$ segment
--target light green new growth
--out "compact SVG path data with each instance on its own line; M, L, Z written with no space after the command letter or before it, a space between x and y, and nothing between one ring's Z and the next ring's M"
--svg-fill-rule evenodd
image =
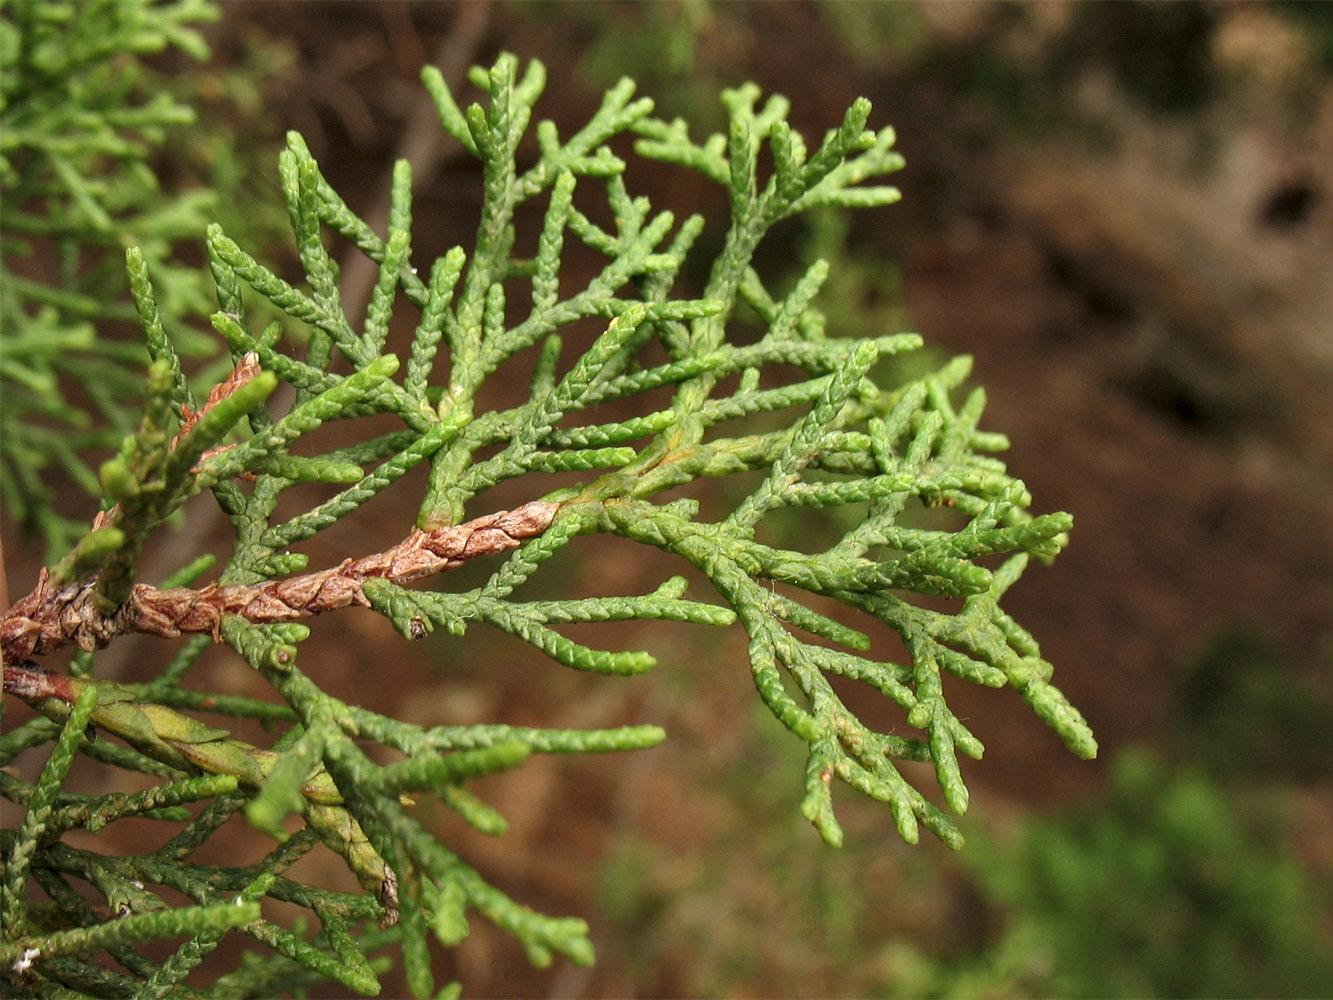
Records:
M891 129L872 130L864 99L812 148L786 123L787 101L750 85L723 94L729 132L694 141L685 123L660 121L627 79L611 90L587 126L564 138L549 121L536 125L538 156L517 155L545 80L543 66L506 55L471 76L489 99L462 109L436 70L422 72L444 128L481 162L485 187L475 243L413 267L410 168L397 164L387 234L374 233L328 184L300 136L291 135L278 167L305 278L290 285L215 226L206 241L220 308L212 321L238 361L253 353L263 374L217 403L173 446L178 421L198 411L139 254L128 254L131 287L154 358L142 427L103 473L114 545L87 543L58 569L117 607L133 584L134 554L189 495L210 489L236 532L235 551L216 582L241 587L304 571L304 557L285 552L358 509L420 465L428 471L415 526L430 533L498 510L492 488L522 478L527 497L559 505L551 525L512 548L481 585L460 592L446 573L429 591L370 576L361 592L406 637L491 625L572 669L630 675L655 665L648 652L595 648L562 633L567 624L638 618L743 627L758 696L808 752L801 809L829 845L842 842L832 794L838 782L886 803L902 839L915 843L921 825L955 848L968 798L957 755L980 758L983 746L948 706L944 677L1015 690L1078 756L1097 750L1087 724L1054 687L1035 640L999 606L1033 555L1047 561L1065 544L1069 515L1029 513L1030 495L993 455L1006 440L979 427L985 400L979 388L958 398L968 359L899 385L884 379L877 361L921 346L915 333L839 338L813 304L829 267L819 261L785 291L756 269L755 252L773 225L818 206L869 208L895 203L898 191L879 182L901 166ZM457 945L477 915L513 933L534 963L593 960L584 922L535 914L498 891L419 821L412 799L434 794L480 831L503 834L505 819L466 788L472 778L521 765L531 753L590 753L651 747L665 735L653 726L586 732L491 725L418 727L333 698L321 690L318 663L301 661L306 625L224 615L219 637L271 684L286 706L195 693L178 686L209 639L187 639L156 681L131 688L77 679L63 696L25 697L47 715L0 738L0 763L53 738L57 750L35 786L3 774L4 795L28 806L22 828L4 832L5 981L40 994L185 996L185 978L231 927L277 953L201 987L200 996L254 995L328 977L369 995L380 989L370 954L396 941L414 994L434 995L427 939ZM686 579L673 576L651 593L528 601L521 590L563 548L602 532L678 555L713 586L686 600ZM636 195L610 139L630 133L636 154L697 171L726 190L732 208L723 243L697 296L682 292L684 266L708 219L675 217ZM89 881L112 907L154 916L163 903L151 885L176 887L198 905L154 937L188 936L171 958L152 962L129 946L138 936L59 938L55 921L91 928L99 922L70 881ZM134 857L103 857L58 841L76 810L104 825L128 814L185 824L159 848ZM151 801L63 792L64 757L75 749L161 778L172 793ZM193 865L189 856L237 810L281 843L249 869ZM344 313L329 235L349 241L381 266L364 318ZM369 893L336 893L287 878L286 868L320 841L341 853ZM184 714L201 708L290 724L272 751L247 745ZM839 696L835 676L871 685L902 710L892 733L862 723ZM791 507L845 530L824 548L794 549L781 526ZM322 928L308 938L245 908L267 896L307 906ZM380 418L358 443L317 455L308 435L324 422ZM483 412L476 399L488 380L521 372L532 391L518 406ZM340 485L334 495L294 515L278 512L285 490L311 481ZM899 761L932 762L946 808L936 806L902 774ZM573 284L561 259L578 242L605 259L592 279ZM416 327L402 358L388 353L391 319L410 304ZM534 257L515 257L522 206L541 209ZM766 326L759 338L732 339L742 304ZM281 416L260 405L279 381L296 390ZM262 300L287 319L255 330L249 315ZM581 484L549 492L545 472L578 472ZM607 402L657 400L617 422ZM705 478L725 487L681 498L674 490ZM23 893L30 873L52 902L36 907ZM91 960L103 948L124 968L111 973ZM177 804L195 797L208 807L185 820ZM398 751L397 763L377 764L369 746ZM299 813L308 827L289 839L283 823ZM229 899L248 901L224 922L216 914ZM78 742L90 718L105 737ZM188 584L208 568L197 565L171 585ZM77 670L91 678L96 660L82 654ZM204 772L231 785L189 785ZM585 211L598 191L608 211ZM589 323L602 332L578 349Z

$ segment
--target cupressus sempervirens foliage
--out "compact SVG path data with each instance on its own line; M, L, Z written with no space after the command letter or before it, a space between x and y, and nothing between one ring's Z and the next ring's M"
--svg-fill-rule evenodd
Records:
M1016 690L1079 756L1096 753L1089 727L1055 688L1033 637L999 607L1031 557L1051 558L1065 542L1069 515L1029 513L1030 495L993 455L1006 440L981 428L982 391L956 396L970 366L963 357L901 385L876 381L876 360L919 347L916 334L839 338L813 304L828 268L820 261L784 290L754 269L755 251L772 225L820 205L869 209L899 198L876 180L900 166L891 130L868 131L869 102L859 101L813 150L786 123L787 101L747 86L722 94L730 129L697 144L683 122L664 122L623 80L584 128L566 138L541 121L535 159L517 155L545 74L506 55L471 77L489 98L462 110L436 70L423 72L444 128L483 164L484 190L474 246L413 262L410 168L397 164L387 235L374 233L327 183L299 136L291 135L278 167L306 280L290 285L214 226L206 243L219 303L212 324L230 346L236 368L205 400L193 397L161 318L142 253L127 251L129 279L152 357L141 423L99 475L107 499L90 532L3 617L5 692L41 712L0 739L0 761L43 747L47 762L32 784L0 772L17 828L4 830L2 975L8 992L178 997L190 973L230 930L264 944L264 957L192 990L214 996L262 995L329 977L370 995L380 988L369 957L394 944L416 995L434 992L427 939L457 944L478 916L513 933L534 963L593 960L583 921L537 914L499 892L419 821L414 803L433 794L483 832L502 833L504 819L467 789L470 779L520 765L529 754L647 749L665 736L653 725L599 731L410 724L332 697L300 654L312 615L359 603L386 615L407 640L489 624L574 670L633 675L654 666L647 652L598 649L562 635L562 625L636 618L743 627L758 696L808 752L801 810L830 845L843 838L832 805L836 782L886 803L902 839L916 842L921 825L953 847L962 841L950 816L968 805L956 755L981 756L982 746L946 704L942 676ZM685 579L673 576L649 594L526 600L522 587L562 548L598 532L662 550L688 563L713 586L687 600ZM421 466L429 470L416 521L394 548L315 568L295 548ZM201 559L164 581L136 580L137 555L189 497L209 491L235 530L233 556L217 574ZM628 132L635 154L693 169L728 192L729 220L678 219L628 190L624 161L607 143ZM181 682L211 643L222 642L271 685L283 704L199 692ZM164 637L157 679L132 686L96 680L96 650L132 631ZM277 842L247 868L194 863L193 854L236 811ZM128 815L161 821L162 836L137 855L106 856L61 842L67 829L99 829ZM381 265L365 317L346 316L327 239L335 233ZM147 792L93 795L63 789L78 753L159 779ZM790 508L841 518L842 536L817 552L786 548L771 524ZM322 843L342 856L366 892L340 892L287 877L289 866ZM875 732L847 709L831 677L870 684L902 710L895 732ZM700 296L682 299L680 274L707 225L726 226ZM257 748L197 719L200 711L284 723L275 745ZM672 490L706 477L736 477L739 499L712 516ZM524 368L528 398L510 409L483 412L474 404L483 385ZM324 422L378 420L358 443L320 453L308 436ZM385 352L391 316L404 300L417 310L416 330L402 359ZM898 761L932 761L946 808L940 809L903 777ZM578 241L605 259L592 280L575 283L561 267L565 249ZM531 258L516 257L515 217L523 204L539 205L542 221ZM265 898L295 902L313 914L304 935L265 919ZM332 495L295 515L277 512L287 490L313 482ZM856 618L887 624L906 653L877 653ZM445 571L473 559L493 570L481 585L462 591ZM40 668L35 659L71 642L79 646L71 676ZM488 491L521 478L528 502L499 512ZM183 945L161 962L138 953L137 942L184 937ZM587 320L603 331L579 354L560 335ZM760 318L763 334L740 343L734 335L738 308ZM648 401L630 419L604 423L602 403ZM549 493L539 473L573 471L581 482ZM284 318L258 330L250 315L261 300ZM396 762L375 763L372 744L396 750ZM280 382L294 390L280 409L272 403ZM297 813L305 827L289 837L283 824ZM163 886L194 902L165 904Z

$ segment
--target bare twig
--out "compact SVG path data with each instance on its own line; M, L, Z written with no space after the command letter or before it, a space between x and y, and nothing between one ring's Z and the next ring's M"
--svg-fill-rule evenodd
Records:
M221 382L212 387L203 405L197 410L192 410L187 406L182 405L182 421L180 429L170 442L169 447L172 451L207 412L252 380L261 372L258 353L250 352L238 360L232 372ZM120 503L96 514L91 529L96 530L114 522L121 510ZM200 455L200 461L234 448L235 444L225 444L207 450ZM253 479L253 474L243 472L240 477Z
M171 443L172 449L192 429L201 417L220 402L251 381L261 371L258 353L248 351L238 362L230 375L211 389L203 405L197 410L192 410L186 406L182 406L182 427Z

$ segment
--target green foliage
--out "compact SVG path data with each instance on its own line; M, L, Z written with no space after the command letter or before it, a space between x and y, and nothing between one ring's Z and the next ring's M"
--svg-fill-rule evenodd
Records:
M1033 555L1046 561L1065 544L1069 515L1029 513L1030 495L993 455L1006 440L980 428L984 393L955 397L971 366L964 357L896 385L875 381L876 360L919 348L916 334L832 337L814 301L829 272L820 260L784 291L757 271L755 253L773 226L809 210L890 205L899 192L877 181L900 166L891 129L871 130L864 99L812 149L786 122L787 101L750 85L723 93L729 131L695 142L683 121L660 121L627 79L612 88L589 123L566 138L548 121L536 125L536 156L520 156L545 71L506 55L471 76L489 100L462 109L436 70L422 73L445 129L482 163L483 197L474 246L452 248L421 274L412 264L411 169L397 164L386 235L374 233L330 186L299 136L290 135L278 167L305 280L288 283L215 225L206 238L219 307L211 320L238 360L236 375L202 403L190 390L149 258L129 250L130 286L152 358L142 421L100 473L110 511L5 619L6 689L44 714L0 739L0 763L55 740L51 761L35 783L5 777L5 795L28 806L21 828L4 833L7 984L35 993L173 996L225 931L217 906L241 899L230 925L277 953L197 988L205 996L264 995L326 977L369 995L380 989L369 954L395 943L413 994L435 993L427 939L456 946L477 915L513 934L534 963L593 960L584 922L535 914L493 887L419 820L411 795L433 794L479 831L502 834L505 820L466 787L472 778L521 765L530 754L608 752L650 747L665 735L654 726L592 731L410 724L330 696L299 651L310 630L294 618L354 603L370 604L408 638L490 625L574 670L633 675L654 666L647 652L595 648L567 637L565 625L632 618L743 626L759 698L805 748L803 813L830 845L844 839L833 805L834 780L887 804L904 841L926 828L953 847L968 799L956 756L981 757L982 745L947 705L945 678L1014 689L1077 755L1096 753L1090 729L1054 686L1035 639L999 607ZM601 532L684 558L722 600L686 600L686 579L672 576L650 594L523 600L521 590L562 549ZM156 680L127 688L96 680L94 649L133 629L164 636L210 631L269 683L284 704L194 692L180 684L209 642L187 639ZM193 591L151 587L134 580L138 551L191 495L211 491L237 536L216 584ZM727 191L731 208L720 250L697 297L677 287L706 219L678 219L630 192L626 162L609 144L628 133L637 154L698 172ZM399 548L309 576L292 548L359 510L418 466L427 473L414 528ZM156 911L165 901L148 884L182 891L198 908L147 936L189 938L164 962L131 949L134 934L51 945L59 925L101 922L71 882L87 882L112 905ZM146 814L175 830L161 847L112 858L62 843L52 809L79 806L100 825ZM63 756L75 749L165 780L174 793L160 804L65 792ZM245 869L201 865L192 855L237 811L280 843ZM344 312L329 237L346 240L381 266L364 318ZM423 549L453 566L511 551L475 588L408 589ZM321 842L341 855L369 894L335 892L292 877L291 863ZM833 678L870 684L902 712L894 732L875 732L846 707ZM183 713L206 705L212 713L290 723L272 749L255 747ZM828 546L786 547L772 524L794 510L812 521L833 513L846 525ZM268 897L312 910L321 930L309 938L249 909ZM71 679L20 663L71 640L85 647ZM488 411L477 401L491 383L521 373L532 389L517 405ZM932 763L945 808L906 780L900 761ZM562 265L574 244L603 260L591 279L575 285ZM541 210L532 257L515 256L521 208ZM535 502L497 516L494 490L514 479ZM765 325L761 337L739 342L731 322L741 303ZM719 509L707 490L674 491L713 477L741 485ZM414 329L402 359L387 350L396 321L410 311ZM338 421L358 443L323 449L313 432ZM330 484L322 501L296 508L295 486ZM80 741L88 723L126 743ZM168 584L184 588L209 568L196 563ZM53 902L47 909L28 902L29 876ZM109 973L92 960L104 948L127 971ZM187 785L198 773L232 779L232 784ZM543 473L581 480L552 491ZM178 803L193 798L207 806L183 816ZM259 330L256 315L283 317Z
M1175 742L1178 755L1224 781L1242 777L1299 781L1327 780L1333 767L1328 752L1328 734L1333 727L1333 699L1321 681L1333 664L1333 649L1314 661L1303 675L1280 651L1273 638L1253 628L1233 625L1217 631L1187 668L1176 712Z
M1308 871L1278 848L1272 819L1246 818L1236 790L1188 769L1172 773L1146 752L1129 750L1116 759L1110 802L1028 823L1021 844L1012 850L982 850L971 857L971 866L992 899L1013 910L1007 936L990 957L1026 950L1028 970L1047 969L1043 994L1077 997L1205 997L1324 996L1333 980L1333 967L1317 929L1321 921Z
M202 189L169 197L161 192L148 160L169 132L193 122L194 112L146 82L142 60L171 46L202 60L208 49L192 25L216 17L216 9L203 0L158 3L151 0L9 0L0 7L0 208L5 224L0 250L0 391L5 399L0 419L0 493L13 516L45 541L51 554L61 551L83 528L62 514L56 502L58 483L71 482L95 497L101 494L88 452L115 446L130 428L142 393L143 348L137 340L111 340L113 330L131 331L137 323L134 308L124 295L123 256L126 247L137 246L155 270L166 327L180 351L190 356L214 352L214 348L181 320L186 313L206 313L206 282L198 269L171 262L172 246L183 239L198 239L215 204L214 192Z

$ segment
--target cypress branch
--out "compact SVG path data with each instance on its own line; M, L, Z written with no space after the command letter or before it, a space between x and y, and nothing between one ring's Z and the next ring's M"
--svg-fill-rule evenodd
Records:
M980 758L985 748L950 708L944 674L988 687L1011 686L1078 756L1097 752L1088 724L1056 688L1035 638L999 606L1034 556L1048 562L1067 542L1070 516L1032 511L1033 497L996 456L1006 439L981 427L985 394L960 392L972 362L960 357L921 377L897 380L876 361L921 347L913 332L841 338L815 305L833 266L820 260L792 278L764 273L755 254L773 225L822 204L865 209L898 199L883 179L901 167L891 128L872 129L870 103L858 100L819 143L810 145L787 123L788 101L748 85L723 93L727 129L694 143L685 122L662 122L626 79L610 90L589 123L564 140L552 123L538 122L535 161L516 161L546 81L543 68L506 55L471 76L485 98L464 107L434 69L422 73L443 125L482 166L483 194L474 240L415 272L410 170L394 167L387 231L379 235L333 190L300 136L289 136L277 170L304 276L288 282L216 224L204 239L219 306L210 322L232 351L234 367L209 390L188 384L178 332L154 286L171 273L144 251L125 255L131 295L151 356L138 424L95 478L104 508L0 620L5 692L46 716L0 737L0 760L53 747L35 784L4 777L0 793L23 810L18 829L3 831L6 975L53 993L72 983L89 995L171 996L226 932L243 932L267 950L252 968L221 976L202 996L329 978L367 995L380 989L371 950L392 944L416 995L435 991L428 938L454 947L479 915L514 936L534 963L593 960L586 923L532 912L499 890L425 825L414 799L432 795L480 832L502 836L507 822L470 784L542 753L608 753L651 748L666 735L654 725L591 730L411 724L331 696L301 652L313 616L368 606L410 639L486 625L522 639L539 656L580 671L633 675L655 667L657 655L572 639L565 626L636 619L743 628L757 697L806 749L804 774L792 776L793 801L829 845L842 843L834 784L884 802L902 839L915 843L923 826L953 848L969 796L957 758ZM713 593L696 594L676 575L646 593L523 595L594 533L685 560ZM624 160L606 144L628 133L636 153L695 171L724 189L729 208L701 295L679 289L710 219L678 218L631 191ZM200 559L162 585L136 579L142 547L186 501L211 492L236 533L233 555L209 584ZM287 551L396 487L420 465L427 483L398 545L311 568L307 555ZM117 858L72 849L60 839L70 827L100 828L135 815L184 824L161 848ZM211 638L271 686L274 701L205 694L180 685ZM96 651L132 632L188 643L165 651L157 678L131 687L97 679ZM251 866L202 866L191 859L237 812L277 844ZM78 796L62 787L79 754L158 778L150 791ZM330 233L379 264L364 317L345 315ZM364 893L340 893L287 876L302 853L327 847L343 859ZM531 348L528 399L490 413L478 401L501 366ZM858 720L832 678L870 686L901 716L891 733ZM195 717L201 711L286 727L270 746L255 746ZM96 231L105 222L78 164L54 159L51 168ZM319 918L311 936L262 919L263 897L297 903ZM696 500L669 496L675 487L752 473L744 488ZM398 309L419 311L403 368L385 346ZM579 288L563 266L573 241L601 254L601 268ZM84 880L126 917L99 928L70 880ZM374 425L355 443L324 449L314 431L333 420L356 428ZM346 487L291 514L286 491L312 482ZM902 762L931 762L945 808L933 806ZM75 930L61 930L26 899L30 880L43 888ZM900 636L908 655L894 663L873 647L874 621ZM72 643L82 651L70 676L32 662ZM188 939L160 964L133 951L139 940ZM483 583L465 591L445 572L467 564L491 567ZM514 257L520 220L536 219L534 257ZM792 534L783 517L792 510L837 532ZM757 338L733 342L739 304L762 325ZM69 316L97 315L84 295L57 295ZM514 479L522 502L502 510L490 492ZM84 956L111 953L128 972L102 975ZM570 326L596 316L603 329L587 348ZM580 481L550 492L544 473L575 473ZM262 301L268 325L256 332L245 303ZM152 885L173 887L194 902L169 905ZM607 212L580 211L595 195ZM192 819L179 806L206 803Z

